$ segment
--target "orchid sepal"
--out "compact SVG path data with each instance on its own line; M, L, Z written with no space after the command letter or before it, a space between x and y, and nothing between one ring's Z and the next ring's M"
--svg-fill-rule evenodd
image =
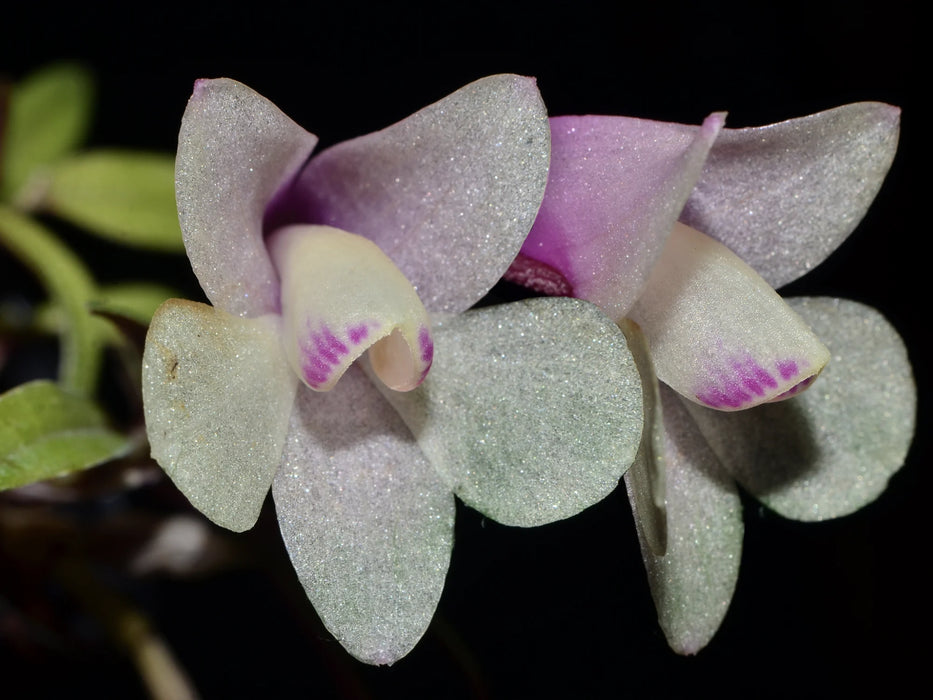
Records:
M881 187L896 153L899 135L900 108L879 102L858 102L762 127L723 129L709 153L699 182L687 201L679 220L722 242L749 264L775 289L789 283L819 265L847 238L864 216Z
M253 527L281 458L283 444L298 381L287 365L281 348L278 316L244 319L203 304L171 298L156 311L149 328L143 358L142 385L147 432L153 457L192 504L215 523L237 532Z
M198 281L213 305L237 316L259 316L277 311L278 279L265 246L263 222L268 204L275 194L295 176L316 145L317 138L296 124L270 101L242 83L224 78L197 81L183 116L175 167L176 199L186 251Z

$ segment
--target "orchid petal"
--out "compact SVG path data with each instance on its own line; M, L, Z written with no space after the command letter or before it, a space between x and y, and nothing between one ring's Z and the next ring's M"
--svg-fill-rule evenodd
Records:
M360 371L352 366L332 392L321 394L300 390L286 443L283 465L272 487L283 539L302 585L326 627L351 654L367 663L390 664L409 652L426 630L440 597L452 549L454 498L422 455L404 424Z
M765 504L786 517L806 521L822 520L850 514L879 497L889 479L903 464L915 429L916 389L904 344L889 323L875 310L850 300L822 298L800 298L787 300L828 344L834 357L812 389L785 402L727 415L698 408L693 413L709 444L742 485Z
M324 226L294 225L278 230L270 240L269 250L282 279L281 300L286 354L295 373L312 389L322 391L331 389L349 365L368 349L377 375L393 390L410 390L421 382L430 368L433 354L428 315L410 283L375 244L362 237Z
M900 109L883 103L861 102L763 127L723 131L709 155L700 181L687 203L680 220L726 244L776 288L790 282L819 264L843 242L863 217L880 188L894 157L898 139Z
M707 644L719 627L728 609L738 576L744 530L739 496L733 481L722 468L693 423L682 402L669 388L661 386L664 421L664 452L658 457L666 463L667 481L667 552L662 556L656 555L647 540L644 516L639 507L640 500L634 492L638 463L624 476L633 510L651 590L662 629L671 648L680 654L695 654Z
M280 346L277 316L243 319L202 304L175 299L165 302L154 314L147 336L143 360L143 394L147 431L153 456L191 503L215 523L238 532L254 525L279 463L297 380L289 370Z
M640 376L645 420L637 455L631 469L626 473L629 497L636 501L644 540L654 554L659 556L665 553L667 544L666 481L666 464L663 458L665 437L659 384L646 339L637 324L628 319L624 319L618 323L625 336Z
M643 419L638 374L622 333L594 306L576 299L536 299L483 308L434 323L436 359L431 373L419 389L404 394L384 392L412 430L426 456L464 502L497 521L509 525L534 526L572 516L610 493L635 457Z
M736 410L785 397L807 386L829 360L829 353L800 318L763 279L724 246L679 222L674 228L661 257L631 315L646 334L659 378L687 398L720 410Z
M699 128L621 117L592 116L551 118L552 153L550 174L541 210L515 264L511 268L507 278L546 293L573 296L593 302L616 321L624 317L641 292L648 273L659 256L669 232L700 175L705 157L724 122L724 114L713 114ZM567 289L552 288L554 275L565 278Z
M545 108L532 79L499 74L475 82L386 129L336 145L312 159L282 203L285 219L331 225L366 237L375 242L406 275L430 311L459 312L474 304L496 283L519 250L540 205L546 183L549 153L549 134Z
M183 117L176 160L176 198L185 246L194 272L207 296L215 306L237 315L256 316L275 311L278 300L278 281L263 241L263 218L267 205L277 191L299 170L318 140L293 122L268 100L241 83L228 79L198 80Z

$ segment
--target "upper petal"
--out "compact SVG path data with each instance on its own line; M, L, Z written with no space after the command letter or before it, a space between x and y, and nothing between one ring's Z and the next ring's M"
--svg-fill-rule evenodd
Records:
M900 109L886 104L865 101L759 128L724 129L710 153L700 180L685 207L680 220L723 242L762 275L775 288L794 280L823 261L854 230L878 192L892 162L898 142Z
M429 311L457 312L467 309L491 288L515 257L533 221L543 195L549 161L549 134L545 109L533 80L511 75L495 75L470 84L438 102L381 131L338 144L310 160L276 218L329 225L364 236L376 242L412 282Z
M425 632L440 597L452 549L454 497L423 456L403 423L359 369L351 367L333 391L323 394L301 389L286 441L282 469L276 474L273 491L281 532L298 577L325 626L352 655L367 663L390 664L407 654Z
M669 388L661 386L664 422L662 450L655 458L663 461L666 473L667 549L662 556L654 552L647 539L645 515L640 506L645 499L636 493L638 463L626 475L625 479L636 522L644 561L660 624L671 648L682 654L695 654L708 643L719 627L729 607L738 576L744 530L741 503L734 481L721 466L692 421L682 402Z
M176 198L185 246L194 271L206 295L215 306L237 315L256 316L277 310L278 282L263 241L263 216L272 196L299 170L318 140L293 122L271 102L243 84L229 79L198 80L183 117L176 160Z
M786 396L809 385L829 360L829 353L806 324L761 277L723 245L679 222L671 233L665 249L631 315L645 333L659 378L688 399L722 410L737 410Z
M811 389L789 400L727 415L697 407L692 412L710 445L743 486L779 514L799 520L821 520L849 514L874 500L884 490L891 475L903 465L915 429L916 388L904 345L894 329L877 311L848 299L802 298L787 300L828 344L834 357Z
M700 173L705 158L724 121L724 114L713 114L699 129L682 125L611 116L556 117L551 119L552 156L548 183L541 209L509 278L537 289L535 263L559 272L571 288L560 292L593 302L616 321L624 317L641 291L645 280Z
M539 298L477 310L444 319L434 326L436 357L431 373L419 388L407 393L384 392L408 424L428 458L464 502L497 521L510 525L533 526L572 516L610 493L634 458L642 426L642 400L638 374L622 333L594 306L578 300Z
M168 300L155 312L148 332L143 360L142 386L147 430L153 456L191 503L215 523L239 532L254 525L280 460L297 380L289 369L280 345L277 316L243 319L202 304L180 300Z

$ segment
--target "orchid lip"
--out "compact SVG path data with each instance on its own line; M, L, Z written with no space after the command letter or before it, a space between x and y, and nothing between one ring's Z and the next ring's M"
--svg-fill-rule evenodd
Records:
M270 255L280 275L284 350L293 371L313 391L328 391L334 386L349 366L368 350L375 374L391 389L405 391L415 388L425 379L433 359L433 347L427 313L410 283L379 248L368 239L327 226L295 225L276 230L268 239Z

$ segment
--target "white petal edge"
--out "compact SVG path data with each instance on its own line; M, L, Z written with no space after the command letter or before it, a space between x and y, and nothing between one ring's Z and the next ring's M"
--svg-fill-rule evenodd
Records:
M876 499L884 490L890 477L903 465L916 427L916 388L906 350L895 329L876 310L851 300L817 297L804 297L787 300L829 346L833 359L811 389L787 401L727 415L697 407L692 412L712 448L745 489L779 514L796 520L816 521L848 515Z
M502 524L530 527L569 517L609 495L635 457L643 422L641 389L637 371L622 332L591 303L565 298L539 298L479 309L455 317L434 318L435 363L426 381L411 393L384 392L408 424L427 457L465 503Z
M632 492L632 475L626 474L625 480L633 510L650 587L658 614L659 623L671 648L679 654L695 654L711 640L727 613L738 577L744 531L741 502L734 481L721 466L692 421L679 397L667 387L661 386L665 433L665 449L662 458L666 464L668 536L666 555L655 556L644 536L642 519Z
M451 493L422 455L406 427L357 366L351 367L331 392L319 393L301 388L285 445L283 464L274 481L273 492L281 532L296 573L325 626L353 656L369 664L391 664L406 655L424 634L440 598L452 549L455 502Z
M153 457L194 506L215 523L237 532L254 526L280 460L298 378L291 372L280 347L278 316L243 319L203 304L174 299L165 302L154 314L148 333L143 357L142 384L146 426Z

